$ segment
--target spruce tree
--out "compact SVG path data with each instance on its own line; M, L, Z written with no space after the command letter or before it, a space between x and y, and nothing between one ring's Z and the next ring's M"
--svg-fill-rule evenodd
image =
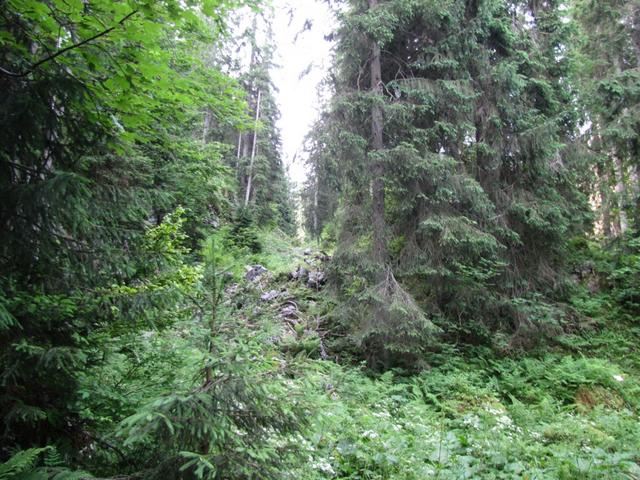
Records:
M579 28L575 36L573 45L580 56L576 73L576 83L579 87L581 104L584 109L586 127L584 137L593 155L600 188L601 220L606 237L612 233L611 223L615 233L624 234L632 225L637 229L639 194L638 134L639 128L637 113L640 96L638 70L640 59L640 45L638 41L640 28L639 5L637 1L607 0L599 2L576 0L573 4L573 13ZM611 222L611 213L615 214L615 222Z
M401 361L443 341L488 342L503 348L516 348L559 330L563 315L557 301L562 299L564 241L569 234L584 227L586 200L572 185L572 133L575 122L567 83L567 62L561 55L564 23L559 3L529 4L499 1L413 2L389 0L376 5L354 0L340 19L337 51L335 97L328 111L341 130L333 145L343 165L342 208L337 211L341 229L334 276L345 307L345 327L375 362ZM382 202L388 239L388 259L381 259L377 211ZM396 316L366 307L386 294L394 298ZM376 276L387 264L399 296L380 286ZM380 49L381 81L377 81L376 42ZM372 130L381 109L384 125ZM443 329L444 337L435 338L433 324ZM377 187L384 183L384 201ZM382 130L382 147L376 135Z
M236 125L244 122L244 107L231 80L216 69L205 68L194 55L202 41L217 41L231 8L242 3L214 2L180 4L173 2L43 2L17 0L0 4L3 49L0 55L0 223L3 231L0 252L0 376L1 445L12 449L57 444L67 449L84 439L89 420L83 416L78 380L84 372L102 361L104 347L95 331L141 330L166 323L172 315L165 315L168 304L175 308L176 294L164 276L173 269L167 250L157 251L149 241L148 227L159 222L180 203L190 201L185 192L200 192L203 203L193 202L189 213L193 232L203 225L209 206L220 208L224 183L220 149L205 147L189 135L199 123L199 112L206 104L215 117ZM216 25L216 29L207 30L203 15ZM159 288L145 289L152 277Z
M271 78L271 70L278 67L274 64L274 41L272 26L274 11L268 8L260 12L246 11L236 19L235 31L225 43L226 47L238 46L235 54L223 56L218 63L229 71L243 87L249 107L247 113L253 120L240 131L222 124L209 130L209 137L221 136L230 144L234 145L233 151L228 151L226 157L227 165L234 170L237 182L236 205L248 210L260 226L277 227L290 234L295 231L294 209L291 194L291 187L288 182L282 157L280 133L276 124L280 116L274 95L276 88ZM248 65L238 61L238 57L248 57Z

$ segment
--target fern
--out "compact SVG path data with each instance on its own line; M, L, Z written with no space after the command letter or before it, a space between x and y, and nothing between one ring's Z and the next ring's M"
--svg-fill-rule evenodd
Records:
M64 465L63 459L61 455L54 445L47 453L44 460L44 465L51 468L60 467Z
M50 450L53 448L48 446L41 448L34 448L20 451L14 455L6 462L0 465L0 480L11 480L17 475L33 469L37 459L44 452Z

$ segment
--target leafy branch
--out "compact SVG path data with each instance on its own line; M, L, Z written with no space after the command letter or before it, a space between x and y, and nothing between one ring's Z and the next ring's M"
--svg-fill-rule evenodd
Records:
M45 57L32 65L25 71L18 73L12 72L0 66L0 73L10 77L19 78L24 77L32 73L38 67L73 49L76 49L110 33L118 27L122 25L130 18L138 12L138 10L133 10L114 25L86 39L73 44L59 50Z

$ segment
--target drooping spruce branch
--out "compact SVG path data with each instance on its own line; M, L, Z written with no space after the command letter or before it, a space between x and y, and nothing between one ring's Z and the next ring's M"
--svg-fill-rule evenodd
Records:
M108 34L126 22L130 18L138 12L138 10L133 10L114 25L86 39L73 44L59 50L45 57L33 64L26 70L20 73L12 72L0 66L0 71L3 75L18 78L24 77L32 73L35 69L44 64L69 51L80 47Z

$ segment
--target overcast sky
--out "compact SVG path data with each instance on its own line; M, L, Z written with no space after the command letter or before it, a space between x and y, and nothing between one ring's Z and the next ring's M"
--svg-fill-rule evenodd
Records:
M279 90L276 95L281 115L279 126L281 130L283 147L283 158L289 169L290 178L299 186L306 177L304 167L300 157L304 139L318 115L320 103L317 92L317 85L326 75L330 62L331 43L323 38L333 30L333 19L327 6L320 0L273 0L275 11L274 31L277 50L276 61L281 67L272 72L273 80ZM306 20L312 21L310 30L302 31ZM305 75L301 76L311 65L311 70ZM288 15L293 7L293 16Z

